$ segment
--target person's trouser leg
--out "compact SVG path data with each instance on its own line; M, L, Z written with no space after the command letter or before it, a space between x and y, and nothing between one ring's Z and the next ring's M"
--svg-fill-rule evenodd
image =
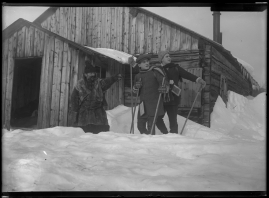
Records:
M92 133L96 134L100 132L102 132L109 131L110 127L109 125L99 125L89 124L85 126L81 126L79 127L83 129L85 133Z
M146 127L147 119L145 116L138 116L137 125L137 127L141 134L148 134L148 131Z
M150 135L151 133L151 129L153 125L154 116L150 116L149 115L147 124L148 132ZM153 129L152 135L155 135L155 125Z
M169 119L170 129L170 133L178 133L178 129L177 116L177 106L175 105L168 105L166 106L167 114Z
M156 119L156 126L163 134L167 134L168 132L167 128L166 127L163 119L165 115L165 114L164 112L164 115L158 116ZM164 106L164 110L166 113L166 110Z

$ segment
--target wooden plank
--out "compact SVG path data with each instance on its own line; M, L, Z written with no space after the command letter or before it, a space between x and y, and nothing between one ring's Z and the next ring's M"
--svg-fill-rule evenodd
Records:
M68 97L68 95L66 95L67 89L66 85L68 84L66 83L68 79L67 76L67 71L68 53L67 51L68 45L67 43L64 43L63 55L62 70L61 86L60 97L59 114L59 126L65 126L64 113L66 112L65 109L65 97Z
M146 52L149 53L153 53L153 18L152 16L148 16L147 19L147 31L145 35L146 37Z
M177 34L177 30L175 26L171 26L170 39L171 39L170 43L171 41L170 50L168 51L177 51L178 49L178 40L176 32Z
M57 80L59 69L58 61L59 57L59 41L56 37L55 40L55 50L53 64L54 69L53 71L52 92L51 101L51 105L50 112L51 110L50 123L50 127L52 127L56 126L55 121L55 117L56 117L55 113L56 109L56 94L57 90L56 88L57 84Z
M97 13L97 9L98 8L94 7L92 9L92 31L91 29L92 35L92 47L96 47L97 45L97 30L96 21L97 15L96 17Z
M120 40L119 33L121 30L119 29L120 23L120 16L119 12L120 8L118 7L116 7L115 10L115 20L116 18L115 25L116 28L115 29L115 34L116 36L115 41L116 45L115 43L115 49L118 50L119 50L120 46Z
M52 92L51 107L50 126L54 126L53 127L58 125L59 108L60 90L61 73L62 65L62 59L63 43L60 39L59 41L56 37L55 42L55 46L54 65L53 77Z
M20 52L22 47L21 42L21 30L19 30L17 34L18 35L17 42L17 54L16 52L18 58L19 56L20 58Z
M75 30L75 42L79 44L81 44L81 25L82 21L81 20L82 8L80 7L76 7L75 26L76 30L75 28L76 32Z
M93 23L93 9L94 8L90 7L88 9L88 26L89 24L87 35L87 44L88 46L92 46L92 39Z
M45 79L44 96L45 94L44 100L43 117L42 128L45 128L50 127L50 120L51 102L51 95L53 74L54 66L54 56L55 38L52 36L50 36L46 52L46 60L45 75L44 73L46 80Z
M46 19L47 23L47 28L46 29L50 31L51 31L51 16L50 16Z
M181 44L182 48L179 50L190 50L191 48L191 37L188 33L184 32L181 31Z
M20 57L24 57L25 55L25 33L26 27L23 27L21 33L21 46Z
M3 43L2 61L2 129L6 122L5 110L6 106L5 103L6 99L7 81L8 62L9 46L9 39L5 39Z
M122 104L123 106L124 102L124 81L123 79L119 81L119 104ZM119 70L122 76L124 76L125 72L124 74L124 68L125 66L121 64L119 64Z
M160 19L154 18L153 27L153 53L158 54L158 52L159 52L161 48L160 49L161 45L161 36L162 32L161 27L161 22L158 20Z
M197 50L198 48L198 40L193 34L191 37L191 50Z
M72 55L71 62L72 60L71 65L71 74L70 78L71 76L70 83L70 88L72 91L75 86L77 82L78 78L78 50L74 49L72 49L71 54L72 52L71 57Z
M44 37L45 35L43 31L40 31L40 38L39 51L38 56L43 56L44 54Z
M26 58L29 54L29 48L30 44L28 43L30 43L29 36L29 32L28 34L29 30L28 27L25 27L25 44L24 49L25 47L24 52L24 54Z
M131 28L130 33L131 31L130 38L130 46L129 44L130 52L131 54L135 54L136 52L135 53L136 39L136 21L137 17L132 17L132 15L130 15Z
M82 78L85 65L85 53L81 51L79 51L79 54L78 57L79 55L78 59L79 57L78 64L78 77L77 77L78 79Z
M124 24L123 33L123 48L122 50L127 53L128 53L129 45L129 40L128 42L129 38L129 8L127 7L122 8L124 9L123 24Z
M89 46L89 34L88 36L89 32L89 7L84 8L86 9L85 12L85 26L86 24L85 29L85 37L86 41L85 39L85 45Z
M29 31L29 52L28 56L34 56L34 29L36 29L32 26L30 26Z
M34 33L35 31L34 35L34 39L33 52L33 56L37 56L37 44L39 40L39 38L38 29L36 28L34 28Z
M64 22L64 13L65 7L61 7L57 10L59 10L59 23L58 21L59 25L59 35L63 37L65 36L63 36L64 32L63 30Z
M56 13L54 13L51 17L51 30L50 31L54 33L57 33L56 28Z
M9 50L8 55L8 59L7 82L7 87L6 94L5 109L6 123L5 125L8 130L10 129L10 124L12 99L13 80L14 70L14 58L17 42L17 32L15 32L9 39L9 45L8 43Z
M181 31L178 27L176 30L176 36L177 40L176 51L181 49L182 48L181 41Z
M71 34L71 40L74 41L75 41L76 33L76 7L72 7L71 22L71 31L72 29Z
M64 101L63 118L63 126L68 126L68 119L69 103L69 98L70 88L69 90L70 84L70 80L71 64L71 56L70 52L69 47L67 44L65 47L64 45L64 51L65 51L67 56L66 59L66 79L65 90Z
M108 8L107 7L103 7L101 8L102 12L101 10L102 16L101 31L101 47L104 48L106 47L106 30L107 26L106 28L107 23L106 18L107 10Z
M169 50L170 48L170 34L171 30L169 29L171 29L169 25L163 22L162 25L161 41L161 51Z
M45 90L46 77L48 77L44 74L46 74L46 61L48 60L47 57L47 51L49 38L48 34L45 34L44 37L45 37L44 42L45 42L44 47L44 52L45 52L43 57L42 58L41 74L40 85L39 98L38 115L37 124L37 128L42 128L43 113L42 113L44 109L42 108L44 108Z
M87 14L88 8L86 7L81 8L83 9L82 16L82 45L87 45L87 23L86 25L87 19Z
M59 35L60 34L59 27L59 7L54 14L55 18L54 16L54 23L55 33Z
M118 39L119 45L118 49L119 51L123 51L123 8L121 7L118 8L119 14L119 20Z
M115 11L116 13L116 9L117 8L113 7L111 9L111 35L110 39L111 45L110 44L111 49L116 49L116 15Z
M67 38L68 40L72 40L71 37L71 31L72 33L71 24L72 12L72 8L70 7L68 7L67 18Z
M144 36L144 14L142 13L138 13L137 17L136 17L137 19L136 24L137 22L136 27L137 27L136 42L136 53L140 54L144 54L145 43L144 40L145 39Z
M97 22L97 47L101 48L99 47L101 47L101 43L102 35L101 37L102 33L102 27L101 29L102 25L102 7L98 7L98 13L97 17L98 15Z

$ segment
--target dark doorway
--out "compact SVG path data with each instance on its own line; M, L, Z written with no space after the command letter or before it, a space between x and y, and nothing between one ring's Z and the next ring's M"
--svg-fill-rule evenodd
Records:
M41 72L42 58L28 58L26 59L15 59L14 71L13 84L12 98L11 121L11 128L37 128L38 109L39 99L40 84Z

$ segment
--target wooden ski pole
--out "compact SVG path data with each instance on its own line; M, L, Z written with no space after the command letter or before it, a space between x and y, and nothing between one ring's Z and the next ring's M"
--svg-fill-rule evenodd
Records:
M134 120L136 109L138 98L139 92L139 88L136 94L136 98L135 103L134 112L132 112L133 117L132 120L130 132L131 134L133 132L134 135ZM140 80L138 81L141 81L141 77Z
M153 130L155 128L155 124L158 111L159 107L159 105L162 93L159 93L159 96L156 109L153 122L151 129L150 135L151 134L152 136ZM163 77L162 83L162 87L164 85L165 77Z
M182 129L180 133L182 135L184 129L187 121L193 108L199 93L201 91L202 85L201 85L197 93L191 108L187 117L184 124Z

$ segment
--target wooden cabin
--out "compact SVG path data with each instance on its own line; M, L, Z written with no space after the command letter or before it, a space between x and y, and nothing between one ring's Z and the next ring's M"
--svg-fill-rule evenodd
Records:
M68 115L70 95L78 79L81 79L84 68L84 63L86 59L91 59L93 63L96 67L96 71L102 79L120 73L124 76L124 70L126 66L112 59L87 48L34 24L22 19L19 19L3 31L2 78L2 127L6 128L15 127L25 127L26 122L36 123L37 128L45 128L57 126L68 126ZM106 93L106 98L108 102L108 108L110 109L124 103L124 81L117 81Z
M212 111L216 100L219 94L226 103L227 99L227 91L230 90L243 95L250 95L252 88L251 83L253 78L231 53L218 43L211 40L195 32L144 9L135 7L51 7L42 14L33 22L36 26L46 30L54 35L58 35L65 39L65 42L69 42L73 44L78 44L82 49L84 45L97 48L110 48L125 52L129 54L135 55L147 53L151 53L153 57L151 61L155 65L159 64L157 60L157 55L160 50L167 50L171 52L172 62L178 63L182 67L188 71L202 77L206 81L207 85L199 95L191 115L191 119L204 125L210 127L210 114ZM186 116L190 109L198 90L197 84L187 80L183 80L180 105L177 110L179 114ZM60 102L60 105L55 108L51 105L51 115L54 116L59 112L59 122L52 121L48 126L47 121L55 119L50 117L50 114L46 113L47 120L41 122L42 118L38 119L42 124L38 124L40 128L49 126L64 125L61 121L62 117L66 116L66 111L59 111L59 107L67 105ZM129 67L123 67L122 71L125 75L125 79L123 85L123 95L120 104L130 105L130 71ZM41 76L41 85L45 84L46 89L52 89L51 93L52 101L57 101L54 97L59 98L60 93L56 86L49 86L54 75L49 78L44 79ZM11 94L8 90L6 100L7 105L11 105ZM19 35L19 31L26 31L21 29L9 37L11 41L10 45L13 45L12 38L16 37L14 34ZM138 71L137 67L133 69L132 78ZM43 113L42 109L46 108L41 105L38 112ZM59 102L67 99L64 97L60 97ZM72 83L76 83L77 77L72 79ZM114 66L107 65L108 70ZM17 50L15 43L12 49ZM13 84L9 81L8 87ZM113 96L109 101L116 99ZM41 93L39 98L44 98ZM115 107L111 104L109 108ZM80 65L77 70L81 70ZM55 70L60 70L57 66ZM27 28L28 33L31 29ZM6 112L10 113L8 109Z

